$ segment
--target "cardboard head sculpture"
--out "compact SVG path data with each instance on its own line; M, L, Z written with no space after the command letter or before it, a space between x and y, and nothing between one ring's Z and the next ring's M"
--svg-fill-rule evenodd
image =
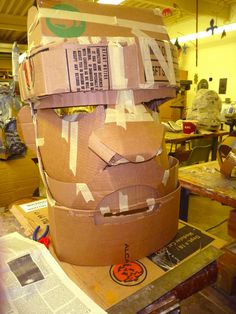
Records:
M149 109L142 103L157 99L174 97L178 83L176 53L160 17L155 10L141 10L74 1L70 1L71 6L76 6L76 15L64 8L57 16L69 25L73 19L84 18L81 36L63 41L58 36L48 19L53 19L56 8L51 8L48 1L40 1L40 6L31 10L29 16L29 43L34 46L37 42L39 46L33 50L21 66L19 76L22 95L24 99L38 98L34 104L38 154L42 177L47 188L49 208L50 230L55 251L60 259L77 265L105 265L130 261L143 257L162 247L175 236L178 226L179 198L179 189L177 177L178 164L176 160L167 156L164 141L164 128L153 117ZM92 106L90 110L75 110L80 106ZM62 108L63 115L58 116L53 108ZM38 24L34 24L31 14L37 17ZM68 115L69 107L74 107L73 114ZM52 39L58 43L47 43Z

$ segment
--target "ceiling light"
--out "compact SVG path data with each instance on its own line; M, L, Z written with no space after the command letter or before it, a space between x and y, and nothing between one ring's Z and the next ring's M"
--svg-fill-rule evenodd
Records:
M101 4L107 4L118 5L123 2L125 1L123 0L98 0L97 2Z
M190 34L185 36L178 37L178 40L179 44L184 43L188 41L192 41L196 40L197 37L199 39L212 36L211 30L208 31L204 31L197 33ZM236 30L236 23L234 23L232 24L224 25L216 28L214 31L214 34L222 34L223 31L227 32L234 31ZM177 38L174 38L170 40L174 44Z

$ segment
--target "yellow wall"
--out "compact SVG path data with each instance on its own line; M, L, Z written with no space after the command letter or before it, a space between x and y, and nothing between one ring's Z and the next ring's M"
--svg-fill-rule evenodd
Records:
M191 90L187 92L187 106L191 105L192 101L195 96L197 84L194 84L194 75L198 73L198 81L204 78L204 79L208 80L209 88L215 90L218 94L219 88L219 78L227 78L227 87L226 94L219 94L223 102L227 96L228 97L236 101L236 31L232 32L228 32L227 36L221 39L221 34L202 39L199 39L198 56L198 65L196 68L196 55L195 42L188 42L185 44L189 47L186 54L182 52L179 59L179 64L180 68L188 71L188 79L192 80ZM170 38L188 34L195 32L195 22L193 18L193 21L187 23L177 24L169 30ZM204 31L209 25L210 17L201 18L199 29L199 31ZM229 21L227 24L236 22L236 21ZM219 22L219 27L224 23ZM209 78L213 79L210 83Z

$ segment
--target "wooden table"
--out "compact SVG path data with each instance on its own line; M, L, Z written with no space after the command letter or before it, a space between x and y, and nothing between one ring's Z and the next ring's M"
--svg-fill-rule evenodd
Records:
M236 180L228 179L220 173L219 168L218 161L211 161L206 163L202 163L190 166L182 167L179 168L179 179L181 187L182 187L181 200L180 218L185 221L187 221L188 215L188 200L189 192L192 192L204 196L208 197L221 203L232 207L236 209Z
M165 141L166 143L175 144L183 143L194 139L201 139L212 138L212 160L216 160L218 142L221 140L222 136L224 136L229 134L229 132L225 130L220 130L215 132L205 131L201 131L201 133L190 134L186 134L182 132L175 133L173 132L166 132L165 135Z
M135 313L144 314L156 312L164 305L165 309L174 305L178 306L179 302L209 285L215 282L217 274L216 259L223 253L218 249L225 245L224 241L206 233L197 231L197 235L201 235L199 244L194 241L199 241L195 235L193 229L187 231L181 233L175 242L171 242L168 246L168 250L174 247L183 255L184 250L190 250L190 243L196 244L192 248L194 253L189 255L167 272L160 268L152 261L146 257L139 261L144 267L145 275L140 282L134 280L132 285L125 285L121 283L114 282L110 277L112 266L107 266L97 267L77 266L58 261L60 265L71 279L96 302L110 314L120 314L122 313L131 314ZM10 212L0 214L0 236L15 231L23 231L18 222ZM179 230L186 226L193 227L180 221ZM51 247L50 252L56 257ZM33 219L29 222L32 226ZM211 236L211 242L207 242ZM202 244L205 240L205 246Z

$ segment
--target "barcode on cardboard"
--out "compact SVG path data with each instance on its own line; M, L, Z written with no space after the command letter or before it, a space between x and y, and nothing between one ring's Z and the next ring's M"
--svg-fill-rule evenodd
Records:
M109 90L109 77L108 54L108 50L106 46L83 46L74 50L69 50L68 52L70 68L70 77L72 86L75 85L76 91L82 91L105 90Z
M29 212L38 210L44 208L48 207L47 206L47 199L41 199L43 200L39 200L37 201L31 202L24 204L19 205L25 212Z

